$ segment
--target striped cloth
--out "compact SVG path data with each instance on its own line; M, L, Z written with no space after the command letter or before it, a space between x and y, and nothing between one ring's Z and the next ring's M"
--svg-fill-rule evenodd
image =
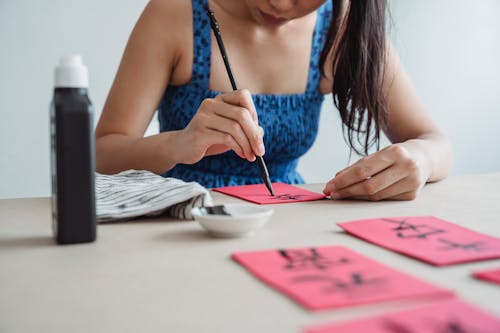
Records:
M96 173L96 211L98 223L129 219L141 216L149 216L166 215L181 219L193 219L191 208L196 207L213 206L212 199L207 189L195 182L187 182L174 178L165 178L145 170L129 170L113 175L107 175Z

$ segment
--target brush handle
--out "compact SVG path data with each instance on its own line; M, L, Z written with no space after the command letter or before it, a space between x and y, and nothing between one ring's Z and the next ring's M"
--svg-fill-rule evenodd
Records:
M211 27L215 36L217 43L223 59L226 70L230 80L233 91L238 89L233 75L229 61L220 32L219 28L218 23L213 12L208 8L206 8L207 15L209 18ZM260 156L256 156L256 161L258 165L260 172L262 180L263 178L264 183L272 196L274 196L274 193L267 168L264 159Z

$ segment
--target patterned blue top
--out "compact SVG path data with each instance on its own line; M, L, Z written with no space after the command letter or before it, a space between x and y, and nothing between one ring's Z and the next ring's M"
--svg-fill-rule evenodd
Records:
M317 136L320 111L324 97L319 91L319 84L321 77L319 66L319 59L330 20L332 7L331 1L327 0L325 4L319 8L313 38L306 93L298 94L284 94L278 95L262 94L252 95L258 115L259 124L264 130L264 144L267 152L264 157L272 182L303 183L303 179L296 170L299 158L309 150ZM194 57L191 82L181 86L168 86L158 109L160 132L184 129L196 112L204 98L214 98L220 92L209 90L210 61L211 57L211 29L204 7L209 0L193 0ZM222 154L206 157L193 165L179 164L161 176L173 177L187 181L195 181L208 188L237 185L262 183L257 164L241 158L231 150Z

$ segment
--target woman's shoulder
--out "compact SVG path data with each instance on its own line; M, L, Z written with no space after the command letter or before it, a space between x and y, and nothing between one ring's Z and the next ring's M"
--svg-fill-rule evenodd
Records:
M154 44L155 53L163 58L170 59L171 69L171 74L170 79L171 83L183 82L190 79L190 69L188 65L190 61L192 50L193 26L192 1L188 0L150 0L146 6L141 16L138 21L136 28L141 31L142 41L151 45Z
M191 24L192 18L192 2L184 0L150 0L147 4L144 10L143 15L160 26L163 27L170 27L175 28Z

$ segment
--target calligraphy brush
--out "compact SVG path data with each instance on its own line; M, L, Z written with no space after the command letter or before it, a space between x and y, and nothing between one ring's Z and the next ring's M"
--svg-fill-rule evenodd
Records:
M238 89L230 66L228 57L222 40L217 21L213 12L207 7L205 7L207 15L209 18L211 27L215 36L219 48L225 65L226 70L230 80L233 91ZM265 185L273 197L275 195L272 186L267 168L263 158L260 156L256 156L256 161L258 165L260 172L261 177L263 180Z

